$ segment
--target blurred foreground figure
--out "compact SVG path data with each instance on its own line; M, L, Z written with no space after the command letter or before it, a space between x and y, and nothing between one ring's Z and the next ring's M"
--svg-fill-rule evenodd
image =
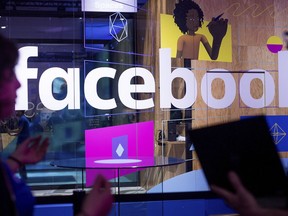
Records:
M25 183L24 181L15 177L14 173L27 164L34 164L40 161L45 155L47 151L49 143L48 137L43 139L42 136L30 137L17 146L16 150L9 156L6 162L0 159L0 216L12 216L16 215L23 216L29 216L33 215L34 203L35 202L29 187ZM21 86L14 72L14 68L17 63L18 57L18 50L14 43L8 39L0 35L0 120L10 117L15 112L16 90ZM82 211L79 215L96 216L107 216L112 206L113 199L108 181L102 176L98 176L90 193L86 197L84 201Z

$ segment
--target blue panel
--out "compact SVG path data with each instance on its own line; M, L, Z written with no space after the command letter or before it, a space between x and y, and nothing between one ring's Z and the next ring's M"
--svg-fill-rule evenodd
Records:
M178 200L158 201L136 202L132 202L114 203L113 207L109 215L110 216L155 216L153 215L162 216L173 216L177 215L186 216L205 216L213 214L223 214L236 213L232 209L227 206L221 199L195 199L191 200ZM69 216L73 215L73 209L72 204L51 204L47 205L35 205L35 212L34 216L49 216L54 215Z
M276 146L279 152L284 152L288 151L288 138L287 134L288 128L288 116L266 116L266 119L269 126L271 135Z
M154 202L150 201L152 202L147 202L147 215L160 215L158 216L164 215L163 212L163 201L152 201Z
M176 216L174 215L189 216L193 215L200 216L205 216L205 200L170 200L168 201L155 201L127 203L120 203L120 214L115 214L115 212L118 212L118 205L116 205L114 210L108 215L110 216L120 215L127 216L155 216L153 215L162 216Z
M205 215L220 214L227 214L236 213L235 211L228 206L227 205L222 199L207 199L209 200L205 200Z
M287 136L288 128L288 116L283 115L279 116L275 115L270 115L272 116L266 116L267 123L270 130L271 135L276 146L279 152L284 152L288 151L288 134ZM255 116L241 116L241 119L249 118Z
M158 215L160 216L163 215L162 212L162 201L154 201L148 202L150 201L146 202L128 202L117 204L115 205L109 215L110 216L114 216L118 215L122 216L135 216L135 215L139 216ZM120 213L120 214L118 213L119 211Z
M46 205L36 205L34 208L34 216L43 216L60 215L61 213L61 216L69 216L73 215L73 205L71 204L50 204Z
M164 201L164 207L163 205L164 214L162 215L169 216L173 216L177 215L186 216L205 216L205 204L204 200L199 200L195 199L193 200L178 200Z

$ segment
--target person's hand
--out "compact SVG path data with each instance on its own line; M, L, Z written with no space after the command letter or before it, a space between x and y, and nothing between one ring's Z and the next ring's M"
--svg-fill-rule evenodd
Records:
M42 141L42 136L38 136L36 137L32 137L27 139L17 147L15 151L10 155L14 158L15 158L24 165L27 164L34 164L40 161L45 155L47 151L49 143L49 139L47 138L43 139Z
M217 186L213 185L211 185L211 190L220 196L233 208L240 213L241 216L288 216L288 210L284 209L278 209L264 208L259 205L253 195L244 187L239 178L235 172L230 172L228 175L229 180L235 190L235 194L227 190Z
M86 196L82 205L81 211L79 215L92 216L107 216L112 208L113 198L111 191L110 183L108 182L104 176L100 175L98 175L94 183L92 190Z
M212 20L208 25L209 32L210 32L214 39L214 40L219 41L221 41L226 34L228 25L228 20L222 18L218 20L215 20L215 18L212 18Z
M7 163L11 170L11 171L15 173L20 167L26 164L34 164L40 161L45 155L47 151L49 143L49 139L47 138L43 139L42 141L42 136L38 136L36 137L32 137L27 139L17 147L15 151L8 157Z
M223 198L224 198L227 203L233 208L239 212L241 216L250 216L263 215L260 213L263 209L259 206L256 200L252 194L244 187L239 178L235 172L231 172L227 175L232 185L235 190L235 193L229 191L220 187L211 184L211 188L213 192L214 192Z

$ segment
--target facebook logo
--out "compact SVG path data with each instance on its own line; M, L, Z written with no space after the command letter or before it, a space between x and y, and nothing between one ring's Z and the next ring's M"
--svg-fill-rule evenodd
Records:
M128 159L128 135L122 135L124 136L120 136L112 138L112 158L115 159Z

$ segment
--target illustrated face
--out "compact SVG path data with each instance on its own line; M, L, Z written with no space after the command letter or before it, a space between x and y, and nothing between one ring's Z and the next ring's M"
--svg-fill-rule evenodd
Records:
M199 25L199 18L198 11L196 9L192 9L190 10L189 10L186 16L186 25L189 32L196 32L200 26Z
M1 81L0 82L0 119L6 118L11 116L14 113L16 100L17 95L16 94L16 90L20 87L20 83L17 79L13 70L8 68L3 71L3 77Z

